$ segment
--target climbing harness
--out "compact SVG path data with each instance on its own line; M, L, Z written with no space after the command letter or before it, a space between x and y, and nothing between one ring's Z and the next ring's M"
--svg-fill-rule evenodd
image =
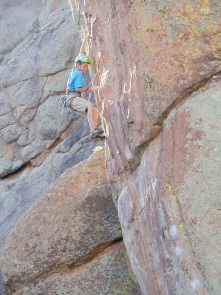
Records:
M76 90L71 90L67 89L66 92L65 96L64 96L59 99L61 103L62 107L61 115L63 115L64 111L64 110L67 106L70 110L74 110L75 111L71 106L71 104L73 100L74 98L75 100L76 95L74 95L69 99L68 100L68 95L70 95L72 93L77 93L81 95L80 93L75 91Z
M72 110L74 109L71 108L71 104L73 100L76 96L74 96L69 100L67 102L67 98L69 94L74 93L78 93L81 97L81 93L76 91L77 90L74 90L66 89L66 93L65 96L64 96L59 99L61 103L62 107L61 115L63 115L64 111L65 108L67 107ZM98 74L99 73L97 70L97 72L94 76L91 81L88 85L85 90L85 93L90 87L90 86L92 83L94 79ZM88 98L89 102L91 98L91 91L89 94L89 100Z

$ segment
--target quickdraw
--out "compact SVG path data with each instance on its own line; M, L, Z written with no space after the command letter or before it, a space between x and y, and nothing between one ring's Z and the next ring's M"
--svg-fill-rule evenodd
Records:
M66 100L68 93L67 95L67 90L65 96L60 98L59 100L60 100L62 106L61 117L63 115L65 107L67 107L67 100Z

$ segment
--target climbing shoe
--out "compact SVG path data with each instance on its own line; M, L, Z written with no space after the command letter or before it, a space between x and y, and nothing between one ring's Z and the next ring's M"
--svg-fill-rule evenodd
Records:
M92 131L91 139L93 139L98 135L102 134L104 131L102 130L97 129L99 128L95 128L93 132Z
M102 135L98 135L93 139L94 141L99 140L105 140L106 138L106 137Z
M104 138L104 136L100 135L105 131L101 130L97 129L99 128L95 128L91 135L91 139L94 140L103 140Z

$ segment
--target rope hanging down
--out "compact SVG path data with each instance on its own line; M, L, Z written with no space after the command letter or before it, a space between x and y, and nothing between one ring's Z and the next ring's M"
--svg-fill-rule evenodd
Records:
M118 147L115 133L112 121L108 108L106 108L109 119L114 137L114 139L116 146L116 152L119 156L122 170L124 175L126 186L128 187L129 195L133 207L134 213L135 211L136 213L134 204L130 190L125 172L123 163L119 148ZM140 225L138 219L139 216L142 212L144 208L149 200L149 197L148 197L145 203L145 204L140 212L136 217L135 220L137 221L138 229L138 230L140 233L141 240L147 263L148 269L151 279L155 295L157 295L156 287L155 286L154 281L150 267L149 261L148 260L147 253L145 248L144 241L140 228ZM96 75L98 74L100 77L99 69L99 67ZM103 92L101 88L100 90ZM103 95L104 97L104 94Z
M116 137L114 130L112 121L107 107L107 111L108 115L111 125L113 133L117 151L117 154L119 154L120 161L126 184L128 188L130 199L133 207L134 213L135 211L135 207L132 198L130 190L126 176L119 148L118 147ZM147 255L146 251L142 234L140 230L140 225L138 219L139 216L143 210L142 208L142 211L138 214L136 219L137 223L141 238L142 244L144 250L147 263L152 283L154 289L155 295L157 295L157 294L153 278L150 268L150 266ZM96 74L89 85L91 84L97 74L98 74L100 81L101 81L100 73L99 69L101 56L101 48L98 52L99 59L98 63L97 72ZM93 38L93 29L94 23L96 20L96 14L92 24L91 31L91 38ZM149 200L148 198L147 202ZM102 89L101 90L103 93Z
M119 148L118 147L116 137L113 126L111 118L107 107L107 111L108 115L111 125L113 133L117 151L117 154L119 154L120 161L126 184L128 188L130 199L133 207L134 213L135 211L135 207L132 198L130 190L126 176ZM152 283L154 289L155 295L157 295L157 294L153 278L150 268L150 267L146 251L142 234L140 230L140 225L138 219L139 216L143 210L142 208L142 211L138 214L136 219L138 226L144 251L147 262ZM97 72L91 82L92 82L97 74L99 75L100 80L101 82L101 79L99 69L100 62L101 56L101 48L98 52L99 59L98 63ZM93 20L93 22L91 28L91 38L93 38L93 27L96 20L96 14L95 17ZM90 82L89 86L91 84ZM148 198L147 202L149 200ZM103 93L102 89L101 90Z

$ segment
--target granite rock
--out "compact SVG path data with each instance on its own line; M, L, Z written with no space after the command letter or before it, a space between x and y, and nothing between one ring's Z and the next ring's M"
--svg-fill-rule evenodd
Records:
M218 294L221 284L218 276L220 260L217 246L220 242L220 235L218 227L220 220L219 210L220 198L218 175L220 174L220 144L218 139L220 132L220 89L219 82L221 70L220 57L220 8L217 1L142 1L118 1L70 0L73 18L82 35L89 33L91 37L87 52L92 60L93 72L99 65L100 72L95 83L102 85L96 100L102 109L102 123L108 137L106 147L106 162L108 177L111 182L115 197L118 201L118 209L126 248L132 271L139 283L142 294ZM123 174L123 167L130 187L131 195Z
M129 256L132 268L138 279L142 294L155 294L154 288L162 294L213 294L218 294L221 284L219 273L220 265L220 255L219 246L221 241L220 230L220 187L219 183L220 171L220 128L221 124L220 117L220 97L221 81L219 76L212 81L199 91L194 93L181 104L174 109L165 121L163 131L158 138L151 143L144 153L140 167L129 177L129 182L134 208L131 204L130 196L126 188L120 195L118 201L119 215L122 227L125 245ZM144 239L145 251L142 245L142 238Z
M41 17L42 25L46 12L47 18L39 33L31 34L12 51L10 61L0 68L1 83L0 90L0 103L1 107L0 116L0 132L2 150L8 152L3 154L0 160L0 177L5 177L27 164L33 158L39 155L52 146L56 141L60 141L59 137L67 129L71 122L79 117L76 113L67 111L63 117L60 115L61 109L59 98L65 91L68 74L74 62L74 57L77 53L81 43L77 29L73 24L67 2L45 1ZM12 7L8 4L7 6L11 9L15 3L11 3ZM50 10L47 9L51 6Z
M78 164L66 171L50 186L39 200L25 212L17 223L5 238L1 248L0 260L1 268L5 284L8 290L13 292L22 288L27 284L40 277L44 277L56 272L64 271L70 268L75 268L83 264L88 261L115 241L119 240L122 236L116 209L112 200L111 192L106 175L104 156L104 150L97 152L87 160Z
M3 64L10 60L10 54L14 48L26 38L30 30L32 30L32 26L36 19L39 17L43 7L42 1L36 0L23 0L19 1L15 0L2 0L0 10L0 29L1 33L0 38L0 65L3 60Z
M101 253L90 262L76 269L71 271L53 275L45 279L34 285L30 285L14 293L17 295L21 294L26 295L39 294L43 292L47 292L47 294L52 294L56 292L56 294L76 294L74 295L90 294L119 295L117 294L139 295L140 293L134 283L132 275L128 272L124 244L121 242L107 248L104 252Z
M11 39L14 50L10 53L10 59L0 67L1 76L0 103L0 213L0 245L8 232L16 223L25 211L38 200L49 186L66 170L89 157L96 146L103 146L102 142L92 142L90 138L90 130L87 120L76 113L66 110L61 118L61 106L58 99L65 93L67 79L71 68L74 64L74 57L78 54L81 42L78 32L72 21L68 1L56 1L44 1L42 13L39 18L41 24L40 33L30 34L15 48ZM7 7L11 12L16 5L17 16L32 7L34 11L36 4L34 0L31 4L27 1L7 1ZM90 76L86 72L85 83L89 84ZM0 294L2 295L2 277L0 273ZM25 3L30 4L28 9L24 8ZM26 31L30 29L27 22ZM65 151L63 151L63 145L65 145ZM92 103L94 99L92 94Z

